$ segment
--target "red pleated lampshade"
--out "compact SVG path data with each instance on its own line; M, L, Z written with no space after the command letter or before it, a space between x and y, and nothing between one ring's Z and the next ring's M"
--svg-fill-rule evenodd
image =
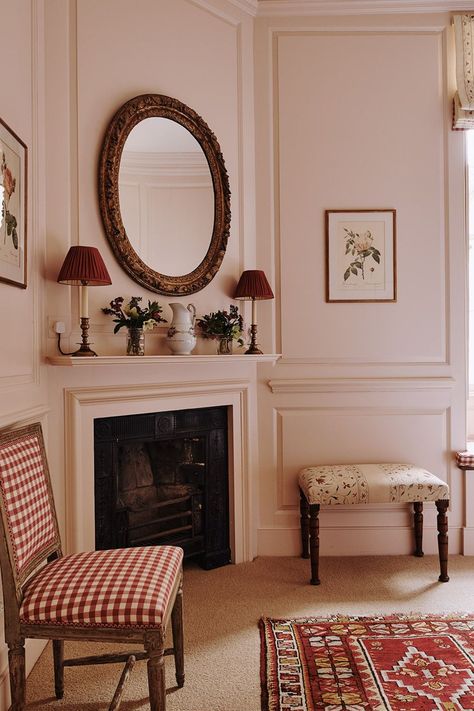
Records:
M236 299L257 299L262 300L275 298L273 292L263 270L245 270L242 274L237 285L234 297Z
M112 283L106 267L100 254L97 248L88 246L72 246L67 254L57 279L58 283L73 285L87 284L92 286L97 285L108 285Z

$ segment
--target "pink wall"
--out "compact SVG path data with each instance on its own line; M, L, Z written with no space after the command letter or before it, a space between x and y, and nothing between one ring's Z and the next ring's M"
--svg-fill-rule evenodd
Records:
M29 288L25 291L0 284L4 336L0 357L0 426L41 418L54 439L49 455L62 530L71 493L64 403L66 390L84 391L85 409L93 392L119 388L126 401L134 389L191 383L239 380L249 399L249 420L243 424L252 507L242 507L239 514L249 527L248 555L299 553L296 472L303 464L380 459L410 460L429 468L452 484L451 545L453 552L474 553L474 529L467 524L462 476L453 464L452 451L465 445L465 309L464 135L450 131L453 60L448 14L253 17L242 10L248 4L219 0L79 0L18 0L14 4L0 0L0 18L9 29L1 42L11 71L4 72L2 116L29 146ZM242 268L264 267L278 298L258 305L263 350L283 353L278 365L258 365L258 388L250 365L176 365L160 361L133 367L47 368L42 354L56 354L53 320L66 321L70 347L79 339L76 290L56 284L57 272L71 243L99 246L112 276L113 286L89 290L94 344L103 355L124 353L124 338L112 335L112 324L99 310L116 295L154 297L135 285L118 266L105 239L98 210L96 172L103 132L116 109L126 100L145 91L178 97L202 115L219 139L229 174L232 193L232 232L223 266L214 281L191 299L200 313L227 306ZM396 304L326 304L324 297L324 209L389 207L397 210L398 300ZM322 554L409 552L409 515L405 508L349 508L322 514ZM164 353L163 330L149 339L149 353ZM427 512L427 551L434 550L434 516Z

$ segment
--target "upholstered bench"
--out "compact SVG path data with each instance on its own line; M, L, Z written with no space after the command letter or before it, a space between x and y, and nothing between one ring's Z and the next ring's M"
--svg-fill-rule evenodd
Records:
M321 505L342 505L372 503L414 503L415 556L423 556L422 542L423 530L423 502L434 501L438 510L437 520L440 569L439 581L447 583L448 537L447 511L449 504L449 486L433 474L412 464L394 463L378 463L374 464L356 464L313 466L302 469L299 473L302 549L302 558L311 558L311 584L319 585L319 513Z

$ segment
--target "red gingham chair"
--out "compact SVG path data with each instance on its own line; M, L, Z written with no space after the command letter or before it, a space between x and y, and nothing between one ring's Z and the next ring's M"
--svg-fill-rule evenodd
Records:
M182 548L162 546L93 551L63 557L43 439L40 424L35 424L17 430L0 433L0 558L5 609L5 636L8 647L12 711L22 711L25 707L25 638L53 639L53 648L56 698L63 698L63 666L124 661L128 662L110 709L118 709L123 684L135 659L147 659L150 705L151 711L165 711L164 655L170 653L175 655L176 678L179 688L184 684L182 605ZM144 651L68 660L64 659L64 639L143 643ZM174 649L164 650L164 638L171 617Z

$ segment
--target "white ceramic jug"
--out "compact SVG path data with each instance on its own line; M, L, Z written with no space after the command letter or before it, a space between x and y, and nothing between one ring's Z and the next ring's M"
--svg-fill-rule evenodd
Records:
M173 317L167 335L167 344L174 355L189 355L196 345L196 337L194 331L194 326L196 315L196 310L194 305L190 304L186 307L181 303L174 302L169 304L173 313Z

